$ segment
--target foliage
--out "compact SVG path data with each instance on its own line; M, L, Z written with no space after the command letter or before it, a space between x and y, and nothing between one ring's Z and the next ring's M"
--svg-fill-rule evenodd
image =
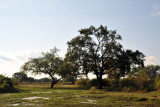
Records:
M76 81L75 84L75 85L82 86L89 86L89 80L87 79L80 79Z
M142 72L140 73L144 73L149 76L150 79L154 79L156 77L160 77L160 66L158 65L150 65L143 67L139 67L135 69L132 70L129 75L131 76L135 76L138 74L136 73Z
M89 81L89 85L92 86L98 86L98 84L97 79L92 79Z
M144 55L140 52L138 51L132 52L131 50L127 50L125 51L119 41L120 39L121 41L121 37L116 31L108 30L106 26L101 26L97 28L93 26L83 29L79 30L80 35L74 38L70 41L68 43L67 57L69 57L72 61L73 62L77 64L81 70L83 74L87 75L90 71L91 72L96 75L99 89L102 89L102 75L107 74L109 75L109 77L113 76L118 80L121 76L125 76L130 70L133 66L141 65L143 66Z
M93 86L90 88L90 91L94 91L93 92L97 91L97 88Z
M102 81L102 85L108 87L110 87L112 83L111 84L111 80L106 78L107 79L103 79ZM92 86L98 86L98 84L97 79L92 79L89 81L89 85Z
M158 89L159 85L160 87L159 83L159 79L158 79L160 75L160 66L156 65L147 65L149 66L141 67L137 67L137 68L132 70L129 74L128 76L130 77L123 79L122 78L121 85L121 86L128 88L130 88L134 90L136 89L137 90L152 91L156 89ZM126 86L126 85L127 83L129 86L130 87ZM125 81L126 79L126 83ZM125 83L125 86L124 85Z
M160 90L160 77L156 77L154 81L155 85L155 89L158 90Z
M77 78L79 74L78 69L78 65L77 67L76 63L71 62L70 59L68 59L67 55L66 58L64 60L62 65L60 66L58 70L60 74L62 77L63 81L68 82L72 82L73 85L77 79Z
M20 83L25 82L29 81L28 80L28 79L27 75L23 72L17 72L13 74L12 77L13 78L19 80Z
M137 68L137 66L143 68L144 66L144 62L143 64L144 58L144 57L143 53L142 53L137 50L135 52L131 50L126 50L124 51L125 50L121 51L121 54L117 56L118 60L117 61L117 65L116 63L115 69L111 70L113 71L108 70L110 71L106 71L108 75L109 78L114 79L117 81L121 78L119 77L124 77L128 75L129 72L130 74L130 70L133 69ZM138 66L139 65L141 66Z
M42 78L38 80L38 81L42 83L46 83L51 81L51 79L47 78ZM54 79L57 80L57 78Z
M20 81L14 78L10 79L12 80L13 85L17 85L21 82Z
M50 76L52 80L51 84L51 88L53 88L54 84L56 84L60 79L56 81L55 80L55 74L59 75L60 73L58 71L59 66L61 65L63 61L62 58L57 55L58 49L56 48L52 49L51 48L50 52L42 53L42 57L36 58L32 58L27 62L23 65L21 71L24 72L32 72L34 74L46 74Z
M150 91L154 90L154 81L151 79L149 77L146 73L142 72L139 72L137 75L136 80L135 80L137 85L141 91L142 90Z
M136 78L134 77L128 77L126 78L120 79L119 85L122 90L125 91L137 91L137 89L139 86L137 88L136 80L135 82Z
M129 91L138 91L136 90L145 91L151 91L155 90L155 81L154 81L150 79L149 80L149 76L143 73L138 73L136 77L130 77L124 78L120 80L119 85L122 90Z
M9 78L2 75L0 75L0 91L5 92L11 92L15 91L14 87L13 86L12 80Z
M28 77L27 82L32 83L36 81L33 77Z

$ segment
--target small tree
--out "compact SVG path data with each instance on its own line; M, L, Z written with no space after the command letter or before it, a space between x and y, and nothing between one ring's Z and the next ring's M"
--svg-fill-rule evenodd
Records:
M28 77L28 82L31 83L35 82L35 79L32 77Z
M46 78L43 78L39 79L39 82L46 83L51 81L51 79L44 77Z
M50 76L52 80L51 83L51 88L53 88L53 87L61 78L57 80L56 81L54 76L57 74L59 74L58 71L59 66L61 65L63 61L62 58L57 55L58 49L56 48L53 49L51 49L50 52L42 53L42 57L36 58L32 58L27 62L23 65L21 70L24 72L32 72L34 74L46 74Z
M29 81L28 80L28 79L27 75L23 72L17 72L15 73L11 76L15 79L19 80L20 83L25 82Z
M158 65L147 65L149 66L141 67L137 67L137 68L132 70L129 74L131 76L136 76L139 72L144 73L149 76L150 79L154 79L156 77L160 77L160 66Z

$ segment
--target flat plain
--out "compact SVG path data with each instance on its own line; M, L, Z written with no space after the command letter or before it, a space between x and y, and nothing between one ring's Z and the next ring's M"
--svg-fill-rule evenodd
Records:
M59 85L55 86L52 90L48 85L20 85L15 88L17 88L19 92L13 93L4 93L0 94L0 107L10 107L14 106L19 107L23 106L30 107L80 107L159 107L160 103L160 92L158 91L145 93L143 92L109 92L105 90L88 89L82 88L76 86L68 85Z

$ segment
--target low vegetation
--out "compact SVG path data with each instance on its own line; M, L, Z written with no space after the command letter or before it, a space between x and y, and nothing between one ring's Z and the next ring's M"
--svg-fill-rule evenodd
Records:
M16 89L14 87L11 79L2 75L0 75L0 93L9 92L16 92Z
M153 92L146 93L138 92L109 92L103 89L104 90L98 90L97 88L93 87L92 88L88 90L80 88L76 86L70 85L55 85L54 89L49 88L49 84L48 86L40 84L41 85L20 85L17 87L19 91L18 93L12 93L0 94L0 105L1 107L10 106L16 106L20 107L23 106L27 106L31 107L38 106L49 107L47 106L62 107L94 107L92 106L101 107L115 106L118 107L130 106L137 107L158 107L160 103L160 92L155 91Z
M122 40L121 36L114 30L108 30L106 26L101 25L97 29L93 26L83 29L79 30L80 35L72 39L67 43L68 47L67 52L64 58L60 57L57 52L59 51L56 47L50 50L50 52L42 53L41 57L31 58L21 67L21 71L14 73L11 79L0 74L0 93L0 97L0 106L56 106L60 107L67 106L79 106L87 107L98 106L102 107L111 106L134 106L138 107L147 106L158 106L160 103L160 66L152 65L144 66L144 59L145 55L141 52L137 50L135 51L129 50L124 49L121 44L120 40ZM36 75L45 74L49 76L50 78L35 79L27 76L28 71L29 72ZM88 76L89 72L96 76L96 78L90 80ZM5 92L18 92L16 93L7 93ZM59 75L59 79L55 78ZM51 88L48 87L49 83ZM101 78L105 76L107 78Z

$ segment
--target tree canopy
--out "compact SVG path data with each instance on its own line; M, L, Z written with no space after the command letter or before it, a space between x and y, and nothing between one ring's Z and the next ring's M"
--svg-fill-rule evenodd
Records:
M13 74L12 77L20 81L21 83L28 80L28 79L27 75L23 72L17 72Z
M60 66L58 70L59 70L60 74L62 77L64 81L72 82L72 84L74 84L78 76L79 74L80 76L79 71L79 66L66 56L64 60L62 65Z
M144 56L142 52L136 51L134 52L130 50L124 50L121 44L120 45L120 40L122 40L121 36L119 34L118 35L116 30L108 30L106 26L101 26L97 28L93 26L79 30L80 35L74 38L67 43L68 45L67 55L73 62L77 64L82 72L87 75L90 71L91 72L96 75L98 83L98 88L102 90L102 77L105 73L106 74L110 76L113 74L115 75L116 74L118 78L125 75L126 73L130 71L131 68L135 66L142 65L143 67Z
M154 79L156 77L160 77L160 66L158 65L147 65L149 66L142 67L138 67L135 69L134 69L130 72L130 76L137 76L138 73L145 73L147 75L152 79Z
M37 58L32 58L28 61L22 66L21 71L26 72L32 72L34 74L46 74L50 76L52 80L51 84L51 88L53 88L54 84L55 84L61 79L56 80L54 76L57 74L58 76L60 73L58 71L59 66L62 64L63 60L62 58L58 56L57 51L58 53L58 49L56 48L52 49L51 48L50 52L42 53L42 56Z

